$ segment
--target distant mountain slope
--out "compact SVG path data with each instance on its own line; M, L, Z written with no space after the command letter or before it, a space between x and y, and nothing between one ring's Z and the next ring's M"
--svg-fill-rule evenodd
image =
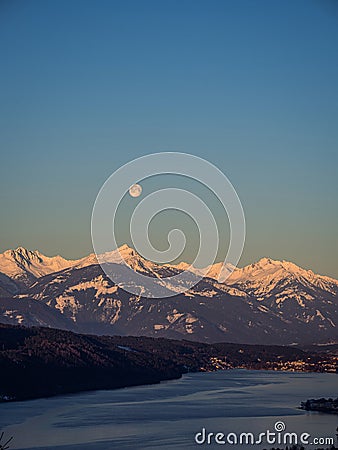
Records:
M130 335L161 336L179 338L186 336L190 339L204 341L232 340L245 342L262 342L267 333L273 334L276 343L279 339L280 329L284 324L274 315L268 316L242 298L229 295L226 291L205 281L193 292L164 299L152 299L131 295L115 285L103 272L100 266L94 265L79 269L71 268L57 274L41 278L28 292L31 297L59 311L83 331L88 332ZM255 336L253 341L251 336L254 332Z
M19 246L16 250L8 250L1 254L0 255L0 271L14 280L24 285L29 285L38 278L47 274L61 270L74 264L74 261L68 261L60 256L50 257L43 255L38 251L31 251Z
M244 290L251 295L253 294L258 300L274 295L278 294L279 302L283 302L287 296L291 296L297 300L302 304L302 298L305 300L312 300L317 296L319 291L323 294L337 295L338 289L338 281L332 278L316 274L312 271L303 269L293 263L286 261L278 261L267 258L263 258L259 261L243 268L237 268L227 281L227 284L235 285ZM295 286L297 282L297 291L291 290L285 292L285 296L282 295L281 290L286 289L291 285Z
M0 298L3 297L11 296L17 294L21 291L22 287L12 279L5 274L0 272Z
M98 264L81 268L72 268L40 278L29 290L26 295L56 311L69 321L69 329L75 328L84 332L92 332L100 334L110 334L160 336L174 338L183 338L205 342L214 342L224 340L236 342L289 344L299 342L305 343L326 342L333 340L336 335L335 328L323 315L319 317L316 312L320 301L310 301L301 306L293 299L286 301L287 308L280 313L277 309L274 299L270 298L266 307L264 302L234 287L225 286L207 278L203 280L191 291L165 299L151 299L140 296L131 295L113 283L105 274ZM336 303L325 304L325 317L335 319ZM314 320L305 320L312 314ZM324 312L323 304L320 309Z
M256 263L235 271L225 283L221 283L211 276L203 279L193 288L183 294L163 299L152 299L145 297L143 287L139 286L140 295L131 295L113 283L102 270L94 255L75 261L58 260L53 263L38 253L19 250L19 254L28 255L34 263L24 265L26 276L34 276L34 280L20 295L17 284L24 272L14 271L13 279L9 278L13 265L13 255L6 275L0 276L0 295L7 298L5 307L0 310L0 321L7 323L21 323L27 325L43 324L67 329L100 334L142 335L181 338L205 342L223 341L284 344L300 343L309 344L338 342L338 310L338 282L332 278L316 275L311 271L304 270L292 263L264 258ZM183 263L176 266L160 266L146 260L127 246L123 246L120 250L127 262L133 269L145 275L160 278L171 289L169 277L188 267ZM120 262L120 256L117 251L104 255L113 272ZM222 265L218 263L209 269L209 274L218 278ZM63 269L37 278L38 274L63 265L69 265ZM53 323L47 319L46 310L36 305L44 305L54 317ZM11 309L9 301L11 296L18 300Z
M44 255L37 250L33 251L20 247L14 250L8 250L0 254L0 273L5 275L17 283L22 286L29 286L34 283L37 279L48 274L60 271L70 267L83 268L94 264L98 264L97 258L95 254L91 254L83 258L76 260L67 260L59 256L49 257ZM150 273L159 266L146 260L136 253L137 252L126 245L123 245L117 250L102 255L102 258L111 263L121 263L121 255L134 270L141 272Z
M293 319L308 324L317 324L318 329L333 329L333 336L338 337L338 281L331 278L315 274L309 270L305 270L292 263L285 261L277 261L267 258L263 258L258 262L235 271L226 283L244 292L257 303L262 311L267 309L289 320Z
M6 324L21 324L28 327L37 326L42 326L76 331L77 329L76 325L68 320L67 318L56 309L52 309L43 303L28 297L19 298L7 297L0 298L0 315L1 319L0 322Z

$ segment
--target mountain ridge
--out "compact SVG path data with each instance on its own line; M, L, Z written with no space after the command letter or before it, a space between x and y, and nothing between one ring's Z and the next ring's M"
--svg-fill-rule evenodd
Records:
M187 339L204 342L228 341L259 344L270 343L287 345L297 343L312 344L337 342L337 311L338 281L301 268L290 262L263 258L257 262L235 270L225 283L218 281L217 269L223 266L221 262L209 268L210 275L203 278L192 288L182 294L162 299L152 299L147 297L142 286L137 287L138 295L129 294L119 285L110 280L98 263L95 255L72 261L47 257L38 252L25 253L21 248L19 252L24 258L25 265L18 256L7 253L12 259L9 273L0 273L0 322L33 326L52 326L84 333L134 335ZM160 277L170 290L170 277L187 268L185 264L161 266L143 259L136 251L125 245L120 250L126 261L134 270L149 276ZM100 260L107 262L113 273L122 261L118 251L113 251L100 256ZM13 268L13 264L17 264L17 274ZM63 269L52 272L54 267ZM32 258L31 264L26 260Z
M21 272L25 270L36 278L71 267L83 267L94 264L98 264L97 254L93 253L78 259L66 259L59 255L53 256L47 256L43 254L38 250L29 250L21 246L14 249L9 249L0 254L0 272L14 279L20 276ZM235 273L240 273L249 272L250 268L267 266L269 264L278 265L286 268L292 268L298 272L302 271L325 280L333 282L338 285L338 280L329 276L315 273L310 269L304 269L290 261L284 260L275 260L269 257L262 257L257 261L241 268L232 266ZM125 244L114 250L99 256L104 262L105 258L108 262L120 262L121 258L118 252L125 258L127 263L133 260L146 261L148 266L157 266L157 264L150 262L138 254L137 251ZM159 267L172 267L179 270L189 270L198 275L206 271L205 276L217 280L223 267L223 262L217 262L205 268L197 268L186 262L182 262L173 265L165 264ZM17 264L17 272L15 272L14 265ZM233 273L229 278L234 279ZM40 266L35 262L40 261Z

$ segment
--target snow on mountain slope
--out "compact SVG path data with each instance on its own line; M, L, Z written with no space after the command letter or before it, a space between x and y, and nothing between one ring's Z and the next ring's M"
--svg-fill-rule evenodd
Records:
M259 261L240 269L236 269L225 283L243 290L247 293L255 296L259 301L271 296L277 296L279 303L291 296L297 300L302 307L303 300L314 300L320 295L326 294L336 296L338 292L338 281L328 277L314 274L311 270L305 270L293 263L285 261L276 261L269 258L263 258ZM298 289L290 289L291 286Z
M194 291L164 299L153 299L140 296L131 295L113 283L105 274L98 264L81 268L69 268L56 274L51 274L41 278L31 287L26 295L61 313L69 322L74 324L83 332L87 333L158 336L210 342L224 341L261 343L269 339L271 343L293 342L305 333L307 342L309 341L313 330L304 326L299 329L288 328L287 320L277 314L263 312L255 304L248 302L246 297L230 295L225 287L206 278Z
M83 258L76 260L66 260L60 256L50 257L44 255L37 251L31 251L19 246L16 250L8 250L0 255L0 272L11 279L24 285L29 286L39 278L46 275L63 270L70 267L81 268L98 264L98 260L96 254L91 254ZM100 255L100 262L108 263L121 264L123 258L128 265L134 270L149 276L154 276L159 277L172 275L172 272L178 273L176 269L157 265L143 258L133 249L124 244L119 249ZM167 271L167 275L163 274Z
M0 260L2 271L8 274L0 277L0 297L11 296L22 301L16 304L15 313L8 315L4 310L4 320L13 322L27 316L24 299L41 303L58 315L57 322L62 317L68 327L76 326L84 332L115 334L127 334L185 338L204 341L231 340L235 342L277 343L288 344L296 342L305 343L334 342L338 340L338 281L303 269L292 263L264 258L254 264L236 270L224 283L217 281L224 264L218 263L208 268L208 276L187 292L168 299L149 299L143 287L139 285L139 295L131 295L109 279L103 271L94 255L74 261L67 261L60 257L51 258L45 257L38 252L17 249L3 253ZM159 266L142 258L136 251L124 245L119 250L102 255L102 259L111 265L113 272L121 262L120 252L130 266L135 270L149 276L159 278L170 289L176 289L170 283L170 277L189 267L186 263ZM30 285L25 294L18 292L17 282L26 276ZM42 319L38 317L46 312L35 307L37 324ZM190 268L192 273L199 274L199 269ZM33 323L32 314L27 321Z
M67 320L70 327L74 325L84 332L103 334L126 334L183 338L211 342L222 341L268 343L278 344L332 342L337 338L336 328L337 322L337 301L333 294L321 299L307 302L302 306L291 297L283 302L283 307L278 307L278 289L272 292L264 301L253 294L245 293L246 286L226 285L209 278L204 278L192 289L184 294L166 299L153 299L142 296L131 295L113 283L106 275L98 264L81 267L73 267L40 278L28 291L26 296L42 303L61 314ZM300 288L296 284L291 287L296 291ZM267 277L272 277L272 269Z
M228 280L227 284L244 292L254 301L260 303L262 309L266 308L284 317L306 323L316 323L320 329L332 329L334 335L338 336L338 281L328 277L314 274L311 270L305 270L290 262L284 261L276 261L268 258L264 258L256 263L236 270Z
M269 258L263 258L256 263L240 268L235 268L233 272L228 279L224 281L225 285L232 285L242 286L247 291L265 295L280 281L285 278L296 280L307 286L312 286L336 294L338 285L338 281L328 277L314 274L311 270L305 270L290 262L284 261L276 261ZM92 254L77 260L67 260L60 256L49 257L42 254L37 250L31 251L19 246L16 250L8 250L0 255L0 271L12 279L19 279L24 276L36 278L71 267L80 268L98 264L97 255ZM141 257L135 250L124 244L118 249L101 255L100 260L109 263L120 264L122 256L129 266L137 271L157 276L165 271L177 273L177 271L188 270L197 275L201 275L205 269L196 268L184 262L174 265L166 265L160 266ZM228 272L229 265L223 266L222 261L209 266L206 270L206 277L211 278L220 282Z
M17 324L29 327L34 326L40 326L56 328L77 331L76 324L72 323L58 311L47 306L43 303L27 297L20 298L6 297L2 297L0 303L0 318L1 323L10 324Z
M101 263L109 263L120 264L123 262L122 259L132 268L137 271L142 272L153 272L154 268L158 267L157 265L143 258L133 249L126 244L124 244L117 249L110 252L106 252L99 257ZM79 268L86 267L94 264L98 264L98 257L94 254L90 254L90 255L81 259L72 262L72 266Z
M197 268L185 262L178 263L180 264L166 267L173 267L179 270L186 270L191 272L198 276L204 276L218 281L219 282L226 282L226 280L229 276L229 272L231 272L236 269L233 265L229 264L224 264L223 262L219 262L208 266L205 268Z
M56 272L73 265L75 261L68 261L60 256L48 257L42 254L38 251L31 251L19 246L16 250L8 250L1 254L0 255L0 271L12 279L21 282L26 285L31 284L35 279L50 273Z

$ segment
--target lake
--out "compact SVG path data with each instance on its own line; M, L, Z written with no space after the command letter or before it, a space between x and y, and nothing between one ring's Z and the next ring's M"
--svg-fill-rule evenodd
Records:
M0 404L0 428L5 434L5 438L14 437L10 445L10 449L87 450L118 449L172 449L225 448L215 442L215 434L222 433L227 438L244 432L257 434L275 430L275 422L284 422L286 432L309 433L312 437L334 437L338 420L336 415L302 411L298 409L300 402L309 398L336 397L338 376L333 374L235 370L186 374L182 379L159 384L108 391L97 391L15 403ZM242 445L232 445L228 442L224 447L247 448L269 448L275 446L270 444ZM197 444L194 437L198 433L199 443L204 439L204 427L206 440L208 433L214 433L210 438L211 444Z

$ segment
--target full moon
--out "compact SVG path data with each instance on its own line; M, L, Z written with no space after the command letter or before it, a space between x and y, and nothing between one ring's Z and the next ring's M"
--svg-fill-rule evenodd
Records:
M140 196L142 192L142 188L141 185L137 184L133 184L129 189L129 192L130 196L134 197L138 197Z

